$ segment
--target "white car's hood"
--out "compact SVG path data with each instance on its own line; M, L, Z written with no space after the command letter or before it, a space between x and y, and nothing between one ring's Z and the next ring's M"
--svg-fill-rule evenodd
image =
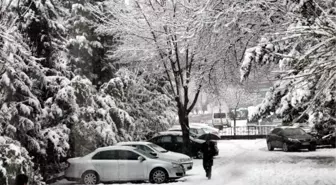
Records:
M158 155L159 159L171 162L184 163L188 162L192 162L192 159L188 156L184 154L183 154L169 151L165 153L158 153Z

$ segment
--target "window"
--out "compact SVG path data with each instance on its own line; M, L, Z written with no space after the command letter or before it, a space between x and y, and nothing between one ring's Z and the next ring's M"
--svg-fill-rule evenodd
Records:
M198 134L202 135L207 133L205 129L204 128L200 128L199 130L198 128Z
M146 157L153 159L159 158L155 156L154 156L151 154L147 152L143 152L145 151L138 149L136 149L134 150L141 154L145 156Z
M179 143L183 143L183 138L181 136L177 136L176 138L176 142Z
M149 144L150 147L155 148L153 149L159 152L164 153L169 152L167 150L155 144Z
M157 140L159 141L157 142L162 143L171 143L172 141L172 137L170 136L163 136Z
M149 153L151 152L155 152L153 150L148 147L144 145L132 145L136 147L136 148Z
M214 117L215 119L220 118L226 118L226 113L214 113Z
M122 160L138 160L138 157L141 156L131 151L123 150L119 150L119 159Z
M149 142L156 143L158 139L156 136L155 138L151 138L149 141Z
M300 135L304 135L306 134L304 130L297 128L288 128L287 130L286 128L283 132L284 135L289 136Z
M279 134L281 130L280 128L277 128L275 129L270 133L275 134Z
M116 160L117 158L117 152L113 150L109 150L107 151L103 151L99 152L92 157L92 160Z
M190 132L195 133L193 134L198 134L198 133L197 129L193 128L190 128Z

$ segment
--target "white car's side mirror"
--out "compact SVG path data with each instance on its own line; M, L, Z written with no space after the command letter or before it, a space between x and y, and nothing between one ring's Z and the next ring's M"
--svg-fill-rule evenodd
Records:
M140 156L139 155L138 159L141 163L142 162L146 160L144 157Z

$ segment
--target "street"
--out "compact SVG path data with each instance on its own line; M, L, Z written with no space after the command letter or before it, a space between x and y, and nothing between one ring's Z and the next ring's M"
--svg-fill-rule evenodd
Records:
M194 168L187 172L187 176L181 179L178 182L168 183L172 185L187 185L200 184L205 185L209 184L214 185L274 185L333 185L336 181L336 166L335 162L336 154L336 150L329 148L321 148L314 152L309 152L306 150L286 153L280 150L271 151L267 151L265 139L259 139L257 140L224 140L218 141L218 147L220 152L214 162L212 180L207 180L204 173L201 160L194 160ZM62 180L52 185L67 185L72 183Z

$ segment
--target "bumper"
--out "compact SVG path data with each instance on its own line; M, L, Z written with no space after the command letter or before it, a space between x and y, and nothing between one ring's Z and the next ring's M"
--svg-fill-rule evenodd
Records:
M312 146L316 145L315 143L307 142L299 142L295 143L289 143L289 147L295 149L293 148L298 149L306 149L311 147Z
M69 167L69 168L65 170L64 174L64 178L69 181L79 181L81 180L81 176L79 170L75 168L72 166Z
M82 180L80 178L68 177L65 176L64 178L68 181L72 181L79 182Z
M191 163L182 163L183 166L185 171L191 170L193 167L193 162L189 162Z
M176 179L181 178L185 176L185 171L183 166L181 164L181 166L177 168L173 168L169 170L169 178L172 179Z

